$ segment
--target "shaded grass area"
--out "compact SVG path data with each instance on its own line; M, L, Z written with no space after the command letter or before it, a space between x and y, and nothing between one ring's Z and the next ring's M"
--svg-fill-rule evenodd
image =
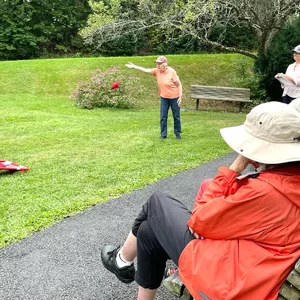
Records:
M182 110L183 139L179 141L175 139L172 133L173 122L169 117L169 137L165 140L159 140L159 114L153 78L144 76L145 86L154 86L154 96L145 91L136 91L145 94L145 98L141 99L138 108L131 110L101 109L95 110L85 110L74 107L69 97L78 80L89 76L91 70L100 64L103 69L117 59L100 58L83 59L48 60L11 62L0 62L0 68L3 78L0 84L0 94L2 146L0 152L0 157L30 167L30 171L22 173L18 172L14 173L0 172L0 189L2 197L0 204L0 248L28 236L33 232L44 228L63 218L74 214L92 205L103 202L180 172L217 158L229 152L229 148L220 137L219 128L239 124L244 120L244 114ZM184 57L175 57L178 64L187 64ZM117 58L123 62L127 62L129 58ZM194 80L187 75L184 80ZM130 58L134 61L142 58Z

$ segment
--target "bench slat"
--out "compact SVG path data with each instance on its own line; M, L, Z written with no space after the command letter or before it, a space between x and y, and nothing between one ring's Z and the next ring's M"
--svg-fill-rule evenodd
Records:
M248 99L238 98L236 99L232 97L233 98L219 97L217 99L217 96L213 96L209 97L210 96L204 96L197 95L194 97L191 98L199 99L208 100L225 101L242 102L246 102L250 103L253 101Z
M289 275L287 279L287 281L297 288L298 289L300 289L300 275L296 270L292 270Z
M202 88L213 89L226 90L230 90L235 91L233 90L245 91L249 91L249 89L247 88L228 87L220 86L216 86L200 85L191 85L192 90L193 89Z
M281 295L285 298L289 300L299 300L300 295L300 291L293 286L288 284L286 281L281 287L279 293Z
M299 274L300 272L300 259L298 259L297 263L296 261L295 269Z

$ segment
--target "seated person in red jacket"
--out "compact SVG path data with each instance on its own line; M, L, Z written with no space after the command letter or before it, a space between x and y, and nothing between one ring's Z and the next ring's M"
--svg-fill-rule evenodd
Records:
M271 102L257 105L247 116L244 125L221 129L221 135L228 145L239 154L230 167L220 166L219 172L202 194L198 194L192 213L179 201L163 193L154 193L142 207L122 248L109 245L104 246L101 251L103 265L125 283L129 283L135 280L139 286L137 300L151 300L155 298L156 292L162 281L167 260L171 259L178 267L182 281L195 299L206 299L273 300L277 299L278 291L300 254L300 189L298 188L300 180L300 113L291 106L278 102ZM241 176L241 174L250 164L259 170L256 174ZM137 257L137 271L133 261Z

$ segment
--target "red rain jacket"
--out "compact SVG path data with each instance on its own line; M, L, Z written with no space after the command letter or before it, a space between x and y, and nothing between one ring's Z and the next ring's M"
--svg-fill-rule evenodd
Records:
M219 173L208 187L201 198L197 198L188 226L205 238L204 240L196 239L190 242L183 251L179 260L179 270L181 279L195 299L216 300L226 299L245 300L273 300L277 299L279 289L290 272L293 265L300 256L300 167L286 166L267 170L263 172L256 178L246 178L239 180L237 173L226 167L219 168Z

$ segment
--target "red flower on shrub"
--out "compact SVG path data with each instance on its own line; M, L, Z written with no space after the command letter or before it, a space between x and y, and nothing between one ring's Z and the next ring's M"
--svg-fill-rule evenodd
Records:
M119 88L120 81L117 81L113 83L111 87L111 90Z

